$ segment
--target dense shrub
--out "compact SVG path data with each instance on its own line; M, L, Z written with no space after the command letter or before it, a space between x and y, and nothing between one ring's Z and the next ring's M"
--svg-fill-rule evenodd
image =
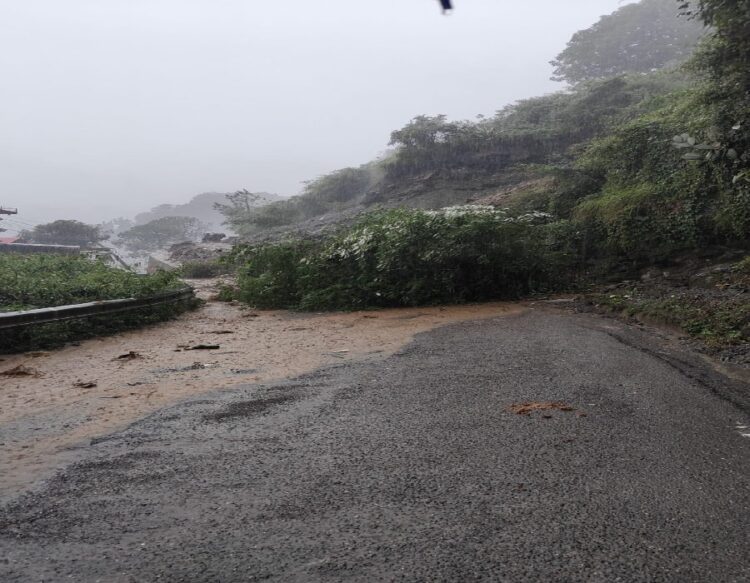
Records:
M684 61L690 56L699 40L706 32L701 23L687 18L678 18L678 3L674 0L643 0L622 7L612 14L603 17L593 26L574 35L563 52L551 63L555 68L553 79L575 84L587 80L608 78L625 73L645 73Z
M301 278L308 264L304 262L307 256L314 256L318 246L309 242L290 241L277 244L254 246L242 246L235 249L233 255L234 261L245 262L245 266L239 270L238 285L238 299L261 308L291 308L298 307L302 292Z
M89 225L76 220L57 220L50 223L37 225L29 230L25 230L19 235L22 241L35 244L81 246L81 247L94 246L107 238L106 234L102 233L98 226Z
M305 309L324 309L398 306L475 301L502 298L513 298L558 284L566 270L571 257L555 241L553 234L545 223L549 216L537 213L514 217L491 207L467 206L434 211L403 209L377 212L367 215L355 226L323 242L295 242L244 248L237 251L247 262L239 277L239 299L259 307L279 307Z
M712 124L715 105L704 102L705 87L701 86L691 91L676 93L661 102L659 109L617 127L608 136L593 141L578 162L579 169L590 176L600 176L602 187L582 200L574 209L573 215L590 235L596 253L645 262L658 261L678 252L710 244L742 244L750 226L750 203L739 180L726 180L726 156L717 137L718 130Z

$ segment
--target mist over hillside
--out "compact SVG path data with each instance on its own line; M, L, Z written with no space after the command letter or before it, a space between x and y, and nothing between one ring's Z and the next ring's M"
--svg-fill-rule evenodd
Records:
M448 17L442 16L434 0L362 2L330 0L322 4L303 1L191 0L128 1L36 0L0 3L0 54L13 55L0 62L4 80L0 174L1 204L22 209L18 218L33 223L69 218L94 224L118 216L131 217L161 203L182 204L190 193L229 192L242 187L289 196L300 192L303 182L345 166L357 166L375 157L385 147L389 132L419 113L446 113L453 120L488 112L518 99L554 90L548 62L575 30L588 26L623 3L619 0L540 0L530 3L470 0Z
M135 225L141 225L160 218L173 216L194 218L207 226L208 230L215 231L232 231L225 223L225 217L216 209L216 205L226 204L229 193L208 192L194 196L189 202L182 204L161 204L148 211L137 214L134 218ZM262 203L269 203L282 199L277 195L266 193L262 193Z
M696 80L684 67L709 30L702 21L679 14L679 6L672 0L644 0L624 5L587 28L576 32L552 61L555 80L563 83L558 91L505 104L501 103L493 116L479 115L470 120L455 120L445 114L418 114L405 125L391 132L387 152L360 166L343 168L306 182L301 194L257 209L234 223L234 230L251 242L284 239L289 232L314 236L354 221L359 214L375 208L405 207L431 209L479 201L513 205L546 213L551 194L560 188L562 174L572 173L582 150L596 138L608 135L616 126L643 115L660 98L688 89ZM532 194L524 199L526 190Z

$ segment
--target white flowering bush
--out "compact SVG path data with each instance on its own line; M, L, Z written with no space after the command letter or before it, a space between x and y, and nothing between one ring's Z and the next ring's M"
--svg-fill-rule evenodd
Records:
M559 258L551 250L545 224L550 217L544 213L531 213L512 217L507 210L473 205L430 211L410 209L398 209L368 214L356 225L322 242L295 242L247 248L241 253L246 264L239 277L240 299L260 307L281 307L301 309L349 309L378 306L408 306L439 303L451 303L518 297L533 290L546 289L559 277Z

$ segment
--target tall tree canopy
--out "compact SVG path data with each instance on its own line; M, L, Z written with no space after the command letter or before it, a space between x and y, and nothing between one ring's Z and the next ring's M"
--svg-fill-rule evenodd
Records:
M574 84L585 81L608 78L627 73L644 73L682 62L690 57L706 29L698 20L679 16L679 6L677 0L644 0L638 3L625 6L610 15L604 16L591 28L577 32L568 43L566 49L550 63L555 67L553 79Z
M712 35L697 54L693 64L695 69L705 73L709 81L704 97L704 102L714 113L712 121L721 145L720 155L725 166L727 179L737 194L737 200L750 201L750 0L680 0L681 7L685 13L702 21L713 28ZM750 204L741 210L746 214L745 223L750 229Z
M91 246L107 238L97 226L89 225L76 220L58 220L50 223L38 225L32 229L21 233L21 240L37 244L47 244L81 246Z
M225 195L225 202L220 202L214 203L213 208L222 214L225 219L224 224L229 226L235 232L242 235L246 233L247 227L257 215L259 207L267 204L276 197L268 193L263 192L255 193L246 189L242 189L230 194Z
M715 81L729 82L742 92L750 91L750 30L750 0L679 0L683 14L702 21L707 26L713 27L712 43L708 43L699 63L706 70L712 73Z

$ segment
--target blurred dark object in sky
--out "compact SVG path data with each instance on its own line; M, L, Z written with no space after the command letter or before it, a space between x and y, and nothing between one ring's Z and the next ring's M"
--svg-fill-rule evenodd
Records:
M452 4L452 0L440 0L442 7L444 13L453 9Z

